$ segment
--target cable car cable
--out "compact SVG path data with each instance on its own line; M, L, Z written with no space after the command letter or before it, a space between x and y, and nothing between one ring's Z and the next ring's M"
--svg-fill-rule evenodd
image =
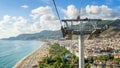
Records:
M56 11L58 17L61 25L62 27L62 25L59 13L56 5L55 0L52 0Z
M78 16L79 18L78 19L82 17L80 17L82 10L81 12L82 8L81 10L82 6L84 0L81 0L80 2L80 6Z
M80 4L80 8L79 13L80 15L82 6L84 0L81 0Z

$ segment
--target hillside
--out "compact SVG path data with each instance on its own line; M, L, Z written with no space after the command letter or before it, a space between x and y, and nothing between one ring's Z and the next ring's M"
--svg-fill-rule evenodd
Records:
M102 33L101 32L100 37L107 38L120 38L120 19L118 19L109 24L110 26L110 28Z
M58 39L62 37L62 35L60 30L56 31L53 31L45 30L38 33L30 34L23 34L19 35L16 37L5 38L2 40L39 40L52 39Z

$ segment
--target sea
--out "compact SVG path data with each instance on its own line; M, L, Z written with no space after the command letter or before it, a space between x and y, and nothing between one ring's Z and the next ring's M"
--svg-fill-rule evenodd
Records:
M41 46L44 42L38 41L27 41L13 40L15 41L11 40L0 40L0 68L13 68L16 64L17 63L23 58L27 56L31 53L33 52Z

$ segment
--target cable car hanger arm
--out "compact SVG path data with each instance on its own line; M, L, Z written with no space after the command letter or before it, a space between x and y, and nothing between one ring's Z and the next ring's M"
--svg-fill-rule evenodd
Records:
M78 19L80 20L74 19L62 19L61 21L65 22L66 21L102 21L102 19L90 19L86 18L84 19Z

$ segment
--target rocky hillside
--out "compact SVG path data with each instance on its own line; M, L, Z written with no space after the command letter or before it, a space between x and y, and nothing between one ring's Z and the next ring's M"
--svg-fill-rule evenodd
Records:
M110 26L110 28L102 33L101 32L100 37L107 38L113 38L111 37L116 38L120 38L120 19L118 19L109 24Z

